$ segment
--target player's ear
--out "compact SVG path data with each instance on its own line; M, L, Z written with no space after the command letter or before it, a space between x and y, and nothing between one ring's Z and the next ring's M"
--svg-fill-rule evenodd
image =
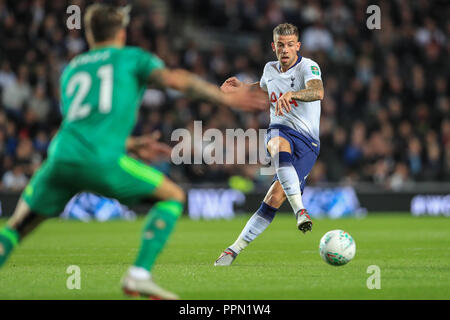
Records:
M297 46L296 51L299 51L301 46L301 42L299 42L301 41L297 42Z
M95 44L95 43L92 33L87 29L85 33L86 39L88 43L89 47L93 47Z
M276 52L275 45L273 41L271 44L271 45L273 52Z

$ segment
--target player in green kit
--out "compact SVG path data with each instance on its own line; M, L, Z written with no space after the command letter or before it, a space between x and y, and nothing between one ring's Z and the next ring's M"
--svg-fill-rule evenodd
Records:
M156 200L144 224L141 246L136 259L123 278L121 284L125 294L140 295L158 299L178 299L176 295L158 286L152 279L150 271L158 255L162 249L184 207L185 195L183 190L159 171L126 155L127 149L138 154L147 154L147 158L153 158L155 152L167 152L166 146L149 137L134 138L129 136L136 123L138 111L145 88L150 84L179 90L189 97L244 110L262 110L267 106L267 100L257 92L247 92L234 95L225 95L216 87L183 70L168 70L159 58L139 48L125 46L128 20L128 10L102 4L94 4L88 8L85 14L85 30L90 50L74 58L61 75L61 100L63 121L49 148L48 157L24 191L14 213L0 233L0 266L4 264L14 247L31 231L47 218L60 214L69 200L78 192L89 191L113 198L127 204L150 197Z

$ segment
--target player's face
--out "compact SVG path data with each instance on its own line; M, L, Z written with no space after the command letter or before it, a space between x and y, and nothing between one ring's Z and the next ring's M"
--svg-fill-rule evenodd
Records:
M301 44L298 40L297 36L293 35L275 35L274 40L272 44L272 48L276 55L278 60L283 68L283 69L287 69L295 63L297 59L297 52L299 51Z

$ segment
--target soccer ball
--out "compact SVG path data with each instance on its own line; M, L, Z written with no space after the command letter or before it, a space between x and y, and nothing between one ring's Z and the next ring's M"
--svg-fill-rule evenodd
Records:
M352 237L348 232L341 230L331 230L324 235L320 241L319 248L319 252L323 260L329 264L336 266L344 265L351 261L355 257L356 246L355 242Z

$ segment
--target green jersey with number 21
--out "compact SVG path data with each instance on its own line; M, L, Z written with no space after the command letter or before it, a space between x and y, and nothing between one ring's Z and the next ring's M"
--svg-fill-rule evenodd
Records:
M157 57L137 47L125 47L121 48L109 46L92 50L74 57L65 69L60 79L61 99L61 106L63 118L62 124L49 149L49 160L56 160L73 163L82 162L107 162L116 160L119 156L125 153L125 143L135 125L139 107L151 72L156 69L164 67L164 63Z

